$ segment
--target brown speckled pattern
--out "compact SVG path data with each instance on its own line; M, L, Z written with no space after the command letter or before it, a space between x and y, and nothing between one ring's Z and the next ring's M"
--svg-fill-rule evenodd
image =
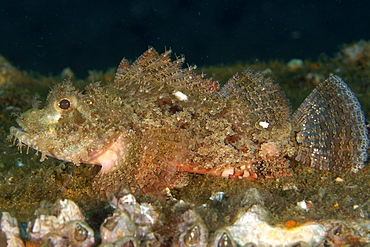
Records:
M32 109L21 115L17 121L22 129L11 127L11 133L18 141L43 153L42 160L46 155L76 163L101 164L103 168L95 179L94 186L103 192L112 192L122 185L137 193L161 194L165 188L183 187L188 183L187 172L209 174L233 178L265 178L291 175L289 160L293 158L312 166L328 170L357 172L365 162L368 143L364 118L357 100L343 81L335 77L325 81L309 98L292 117L289 103L279 86L270 79L249 69L233 76L223 88L219 89L218 83L193 72L193 67L182 68L183 56L171 61L170 51L160 54L150 48L131 65L125 59L119 64L114 82L106 84L92 83L82 91L77 91L69 81L57 85L50 93L43 109ZM338 106L342 114L316 114L308 105L315 105L324 112L335 112ZM333 167L330 159L334 159L334 153L343 153L339 166ZM333 95L341 95L335 105L327 104ZM327 85L335 91L323 91ZM339 124L327 124L328 119ZM328 138L333 135L338 137Z

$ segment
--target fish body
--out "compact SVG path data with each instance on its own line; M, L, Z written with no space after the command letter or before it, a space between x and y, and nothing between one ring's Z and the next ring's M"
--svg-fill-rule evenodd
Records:
M188 173L210 174L232 178L265 178L291 175L290 160L293 159L316 168L339 172L359 172L367 158L368 139L364 116L359 103L354 94L339 76L332 76L320 84L293 114L288 100L278 85L258 72L249 69L235 75L221 88L217 82L195 73L193 67L181 68L185 58L179 57L172 61L169 50L161 54L150 48L131 65L124 58L118 67L114 81L104 85L98 82L90 84L82 91L77 91L69 81L57 85L49 92L44 109L33 108L22 114L17 120L20 128L11 127L9 136L19 141L19 146L26 145L41 152L42 160L47 156L75 163L98 164L102 167L94 182L94 186L101 191L113 191L122 185L137 193L148 193L159 194L165 189L185 186L188 182Z

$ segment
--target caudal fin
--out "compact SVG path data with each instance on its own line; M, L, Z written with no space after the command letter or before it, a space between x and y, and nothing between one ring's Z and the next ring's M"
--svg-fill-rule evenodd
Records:
M357 172L364 167L364 163L367 158L367 151L369 143L367 129L365 123L365 118L358 100L354 94L340 77L334 75L318 85L316 89L307 97L293 115L293 127L295 131L298 149L295 159L300 162L322 170L328 170L338 172Z

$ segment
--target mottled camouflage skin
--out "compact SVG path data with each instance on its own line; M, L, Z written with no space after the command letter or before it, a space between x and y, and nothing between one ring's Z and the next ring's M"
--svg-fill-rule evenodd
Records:
M105 85L93 82L82 91L77 91L69 81L58 85L49 93L44 109L31 109L20 116L17 121L22 129L11 127L11 135L18 139L21 146L25 144L41 152L44 160L45 155L76 163L101 164L102 168L94 183L96 188L104 192L112 192L122 185L138 193L150 193L159 194L166 188L182 187L188 183L187 173L191 172L235 178L264 178L290 175L289 160L294 158L303 163L322 169L343 172L356 172L365 165L368 142L363 113L355 96L339 77L333 76L318 86L292 117L289 101L279 87L270 79L249 69L232 77L221 90L217 82L194 73L192 67L182 68L183 56L171 62L170 51L160 54L151 48L130 65L125 59L120 63L114 81Z

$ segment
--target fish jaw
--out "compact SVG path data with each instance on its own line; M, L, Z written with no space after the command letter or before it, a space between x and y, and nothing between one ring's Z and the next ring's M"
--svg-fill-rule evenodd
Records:
M18 145L20 152L22 152L22 148L24 145L27 146L27 154L28 152L30 147L38 151L41 151L42 155L40 161L44 161L46 159L46 155L51 156L46 150L42 151L40 149L38 145L40 141L39 137L37 136L33 136L33 139L30 134L23 130L23 129L12 126L11 128L10 126L10 134L8 137L9 140L13 140L13 142L14 142L18 141Z
M43 136L35 134L30 134L23 130L23 129L12 126L10 130L9 140L18 141L18 145L21 152L23 146L27 146L27 153L30 147L38 152L41 152L41 157L40 161L44 161L47 156L53 157L65 161L77 164L81 163L92 164L97 164L102 166L101 173L105 173L115 169L120 163L124 162L127 151L126 145L126 141L123 135L118 136L112 143L107 142L97 146L101 148L90 150L84 146L71 152L66 149L62 150L53 148L48 144L53 140L50 140L50 133Z

